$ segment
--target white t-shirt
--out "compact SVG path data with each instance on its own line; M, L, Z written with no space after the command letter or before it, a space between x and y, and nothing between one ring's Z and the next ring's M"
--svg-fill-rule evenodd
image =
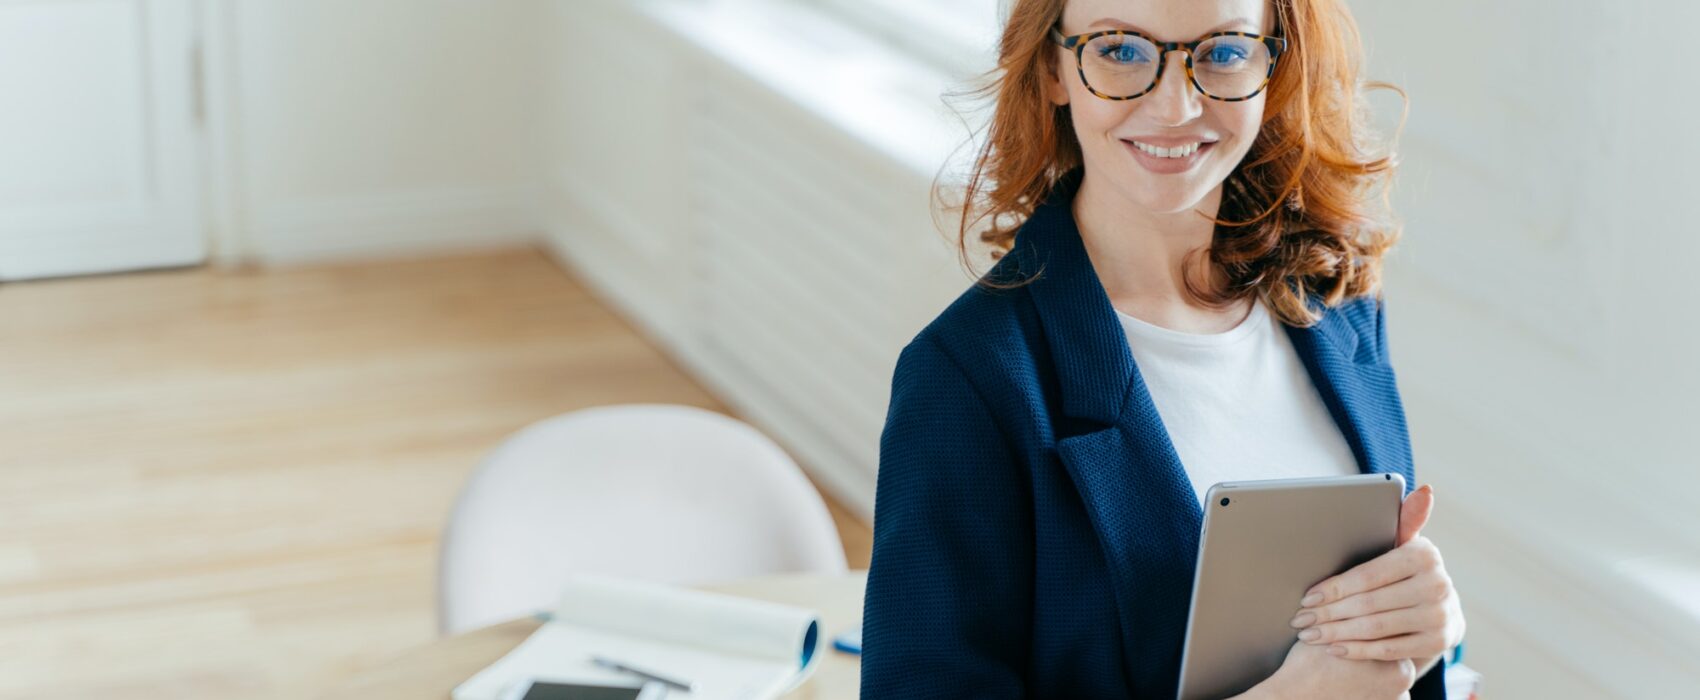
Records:
M1224 481L1256 479L1348 475L1359 473L1358 465L1338 424L1334 421L1279 320L1265 308L1261 300L1254 300L1252 312L1237 327L1219 334L1192 334L1157 326L1117 310L1137 366L1200 501L1212 485Z

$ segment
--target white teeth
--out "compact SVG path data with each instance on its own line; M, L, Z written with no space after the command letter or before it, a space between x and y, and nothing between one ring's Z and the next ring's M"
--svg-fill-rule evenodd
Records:
M1202 145L1201 141L1181 146L1167 148L1155 146L1136 141L1132 141L1141 151L1157 157L1170 158L1184 158L1196 152Z

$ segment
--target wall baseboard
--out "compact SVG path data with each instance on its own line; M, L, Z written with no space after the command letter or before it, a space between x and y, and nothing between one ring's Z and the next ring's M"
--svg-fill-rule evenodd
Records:
M407 253L476 249L536 243L541 230L537 204L539 188L527 186L428 191L308 201L272 207L251 213L250 259L265 265L385 256Z

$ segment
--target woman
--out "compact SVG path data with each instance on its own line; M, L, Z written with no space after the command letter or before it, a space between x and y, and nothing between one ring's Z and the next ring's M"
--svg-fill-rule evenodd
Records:
M1201 494L1217 480L1396 471L1415 484L1409 440L1389 358L1379 287L1380 258L1398 236L1367 213L1367 195L1391 175L1392 162L1362 153L1355 28L1340 0L1016 0L1001 41L996 113L970 182L962 223L1017 221L1017 228L992 226L980 237L1001 253L995 266L902 350L882 442L864 630L864 698L1174 697L1202 514ZM1433 499L1425 486L1407 498L1396 550L1317 586L1294 605L1299 638L1280 670L1243 698L1443 698L1440 657L1462 638L1463 618L1439 553L1419 532Z

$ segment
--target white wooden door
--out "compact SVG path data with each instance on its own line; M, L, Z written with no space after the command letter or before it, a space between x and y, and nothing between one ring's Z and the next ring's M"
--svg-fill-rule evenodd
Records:
M206 258L197 176L193 0L0 0L0 280L9 280L194 264Z

